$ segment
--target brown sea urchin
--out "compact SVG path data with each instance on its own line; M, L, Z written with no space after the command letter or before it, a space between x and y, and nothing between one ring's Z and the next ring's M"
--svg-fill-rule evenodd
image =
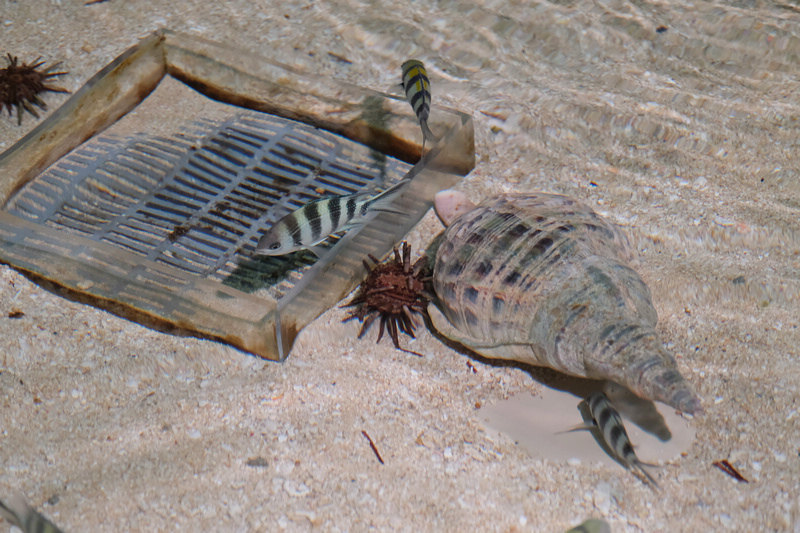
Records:
M426 289L429 279L427 271L427 259L424 255L412 267L410 246L404 241L401 254L397 247L394 248L394 258L381 264L373 255L368 256L375 266L371 266L365 259L364 265L368 273L366 280L361 284L355 298L344 307L356 307L344 321L356 318L363 322L358 338L363 337L376 319L380 317L380 328L377 342L381 341L385 328L389 333L395 347L402 351L420 356L421 354L401 348L399 343L398 332L404 333L415 339L414 331L417 325L412 313L423 314L429 301Z
M8 67L0 69L0 113L5 107L12 115L12 107L17 107L18 124L22 124L23 110L28 112L35 117L39 117L34 105L43 110L47 108L46 103L38 96L44 92L52 92L69 93L65 88L48 85L50 79L67 74L66 71L53 72L61 65L61 61L41 70L36 70L45 63L39 57L30 65L24 63L19 66L17 57L7 54Z

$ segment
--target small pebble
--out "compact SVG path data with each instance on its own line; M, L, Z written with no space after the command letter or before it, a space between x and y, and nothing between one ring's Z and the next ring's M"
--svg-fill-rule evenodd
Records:
M611 504L610 486L606 483L602 482L596 486L593 497L593 501L594 505L603 516L607 516L610 510Z
M284 490L291 496L297 497L301 497L307 495L311 490L306 484L302 482L298 484L292 480L287 479L284 484Z

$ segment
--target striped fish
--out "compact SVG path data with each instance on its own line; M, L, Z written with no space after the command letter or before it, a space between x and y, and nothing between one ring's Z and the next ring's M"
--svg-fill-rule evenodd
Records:
M402 63L402 86L406 94L407 99L418 118L423 135L423 151L426 140L436 142L436 137L430 129L427 123L430 113L431 96L429 79L424 65L420 60L412 59Z
M371 197L363 193L331 197L313 201L287 215L274 224L259 240L255 250L255 254L274 256L284 255L302 249L309 249L319 257L324 250L316 245L335 233L347 230L365 224L381 212L401 214L386 207L401 193L409 182L404 179L377 196Z
M64 533L60 529L31 507L20 493L15 495L5 502L0 499L0 515L7 521L21 529L25 533Z
M587 520L575 527L567 531L566 533L611 533L610 525L604 520L591 518Z
M580 426L574 429L590 429L596 426L601 433L606 443L617 456L629 469L641 472L656 489L658 485L652 476L645 470L643 466L654 466L640 461L636 455L620 415L610 402L605 394L601 392L597 392L586 398L585 400L595 424Z

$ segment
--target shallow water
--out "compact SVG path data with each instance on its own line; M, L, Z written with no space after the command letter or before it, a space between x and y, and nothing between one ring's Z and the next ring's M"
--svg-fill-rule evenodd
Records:
M791 531L800 521L796 492L800 438L796 399L799 395L800 189L797 157L800 99L797 89L800 9L780 2L540 2L514 1L408 2L173 2L159 7L137 0L113 0L86 8L82 2L0 3L2 46L22 59L64 60L70 74L62 84L73 90L144 34L163 26L226 42L326 75L385 91L398 91L400 63L412 55L427 63L435 102L473 113L479 164L462 187L475 200L497 191L541 190L576 196L627 229L639 252L638 269L652 290L664 339L678 356L681 370L704 397L707 415L694 421L698 440L686 455L659 474L665 491L655 497L618 470L533 459L509 437L488 435L481 430L473 407L539 388L525 371L475 362L477 374L465 367L465 358L425 333L409 348L428 355L413 361L367 339L356 343L357 325L339 325L343 312L331 311L310 327L287 365L251 370L247 359L207 343L172 339L70 303L63 312L61 301L4 268L3 314L19 305L32 319L0 321L4 342L1 428L0 463L18 465L0 475L3 487L21 487L37 504L61 492L61 503L47 510L71 530L91 529L98 505L114 511L113 525L128 530L138 519L155 529L173 529L177 523L213 529L356 529L564 530L594 513L606 517L615 531L665 531L677 523L695 531L744 530ZM10 119L0 122L0 148L7 148L37 122L28 116L20 129ZM423 248L440 227L430 218L409 236L415 250ZM740 485L709 465L726 458L752 482ZM388 463L379 471L360 433L366 427ZM165 120L202 112L202 105L182 110L179 102L164 102ZM256 471L240 465L254 455L268 457L270 467ZM39 405L10 375L35 385ZM182 439L183 428L203 428L203 438ZM22 428L45 432L36 449ZM105 400L78 405L86 390ZM45 99L55 108L63 97L49 94ZM176 432L149 431L168 422ZM121 419L136 431L116 431ZM191 383L212 383L203 391Z

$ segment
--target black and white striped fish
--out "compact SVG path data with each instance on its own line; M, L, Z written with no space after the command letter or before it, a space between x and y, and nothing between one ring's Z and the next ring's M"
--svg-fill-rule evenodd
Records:
M621 416L603 392L596 392L584 400L589 409L594 423L580 426L573 430L590 429L596 426L599 430L608 446L629 469L641 472L652 485L657 488L658 484L650 474L645 470L644 466L654 466L640 461L636 455L634 448L625 429Z
M313 201L287 215L274 224L259 240L255 250L255 254L274 256L279 256L303 249L309 249L319 257L323 250L316 246L332 234L362 225L369 221L380 212L403 213L386 208L404 189L409 180L402 180L379 195L372 197L363 193L330 197Z
M430 113L431 96L430 87L430 82L424 65L420 60L412 59L402 63L402 85L408 100L417 116L423 135L423 150L426 139L432 142L436 142L436 137L430 129L427 123Z
M60 529L52 523L30 506L21 494L15 494L5 502L0 499L0 515L7 521L21 529L25 533L63 533Z

